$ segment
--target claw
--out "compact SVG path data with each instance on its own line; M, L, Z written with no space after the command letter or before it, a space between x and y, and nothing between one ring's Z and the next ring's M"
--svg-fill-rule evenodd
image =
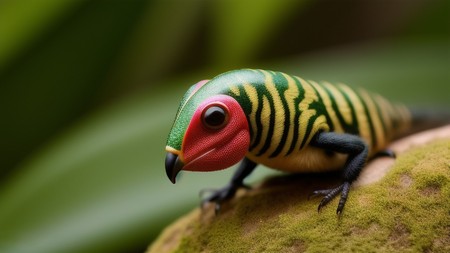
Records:
M318 211L319 213L321 209L330 202L333 198L334 197L331 197L328 195L324 197L321 201L318 207Z
M329 194L333 189L329 189L327 190L318 190L314 191L308 195L308 200L312 198L313 197L321 196L325 196Z
M344 182L343 186L342 184L342 189L341 196L339 202L338 207L336 212L338 216L340 216L345 205L346 201L347 200L350 188L350 183L348 182Z
M201 204L202 208L204 208L205 204L209 202L214 202L215 204L215 210L216 216L220 211L222 202L233 197L237 189L243 185L238 185L230 184L218 190L210 189L205 189L200 191L200 196L204 196L204 193L211 192L211 194L207 197L202 200Z
M344 182L343 184L335 188L323 190L317 190L311 193L308 197L308 199L321 195L324 196L320 203L318 207L318 212L333 199L340 193L341 193L341 195L336 213L340 216L345 205L347 199L350 186L350 182Z
M203 209L206 203L211 202L215 202L215 210L216 216L220 211L222 202L231 198L235 195L237 189L241 187L246 189L250 191L251 187L244 184L229 184L224 187L220 189L204 189L199 192L200 197L203 197L205 193L211 193L208 197L204 198L201 203L201 208Z
M318 206L317 211L319 214L323 206L322 202L323 202L322 200Z

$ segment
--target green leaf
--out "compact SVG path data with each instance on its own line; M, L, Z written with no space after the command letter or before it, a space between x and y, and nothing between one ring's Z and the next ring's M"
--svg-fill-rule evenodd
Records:
M265 46L265 42L269 39L280 25L292 15L294 10L302 9L297 6L307 1L285 0L276 1L268 0L250 0L246 1L236 0L220 0L214 2L212 19L214 27L212 37L213 48L212 53L214 57L215 64L222 67L231 65L236 66L247 62L258 52Z
M0 2L0 36L1 40L0 47L0 71L16 56L30 46L33 42L62 18L70 11L76 9L76 7L84 2L80 0L47 0L43 1L33 0L21 0L17 1L4 1Z
M139 230L152 231L151 227L161 227L161 221L168 220L157 215L161 211L167 214L176 214L181 211L180 206L186 206L186 191L175 191L165 179L163 165L164 134L170 126L170 122L177 103L174 96L162 96L158 98L149 96L134 99L128 103L93 116L85 123L75 127L31 160L12 178L2 187L0 200L0 227L5 228L0 231L0 249L5 252L92 252L92 248L104 250L116 250L124 245L130 245L138 238L155 236L155 232L136 235ZM169 191L165 191L165 185Z
M145 1L130 1L132 2L99 0L88 2L76 9L76 13L67 14L60 23L54 18L46 21L50 27L44 28L52 30L26 51L26 57L20 57L0 73L0 112L4 124L0 124L0 149L3 154L0 158L0 176L13 169L22 158L29 154L32 150L82 114L86 109L94 103L95 96L102 85L111 65L127 37L136 19L141 13ZM1 4L10 4L11 18L18 16L17 20L9 20L0 14L0 26L4 25L5 29L20 21L34 23L40 22L30 17L32 10L38 12L41 7L39 3L50 10L45 9L45 13L62 8L64 1L29 0L31 1L8 1ZM3 29L4 34L0 34L1 45L16 37L9 38ZM38 29L31 24L29 29ZM65 14L59 12L56 16ZM54 6L47 6L54 2Z
M151 3L145 10L142 18L136 26L127 44L118 60L116 65L109 78L108 89L105 89L106 96L114 92L115 89L120 91L132 87L140 87L144 83L148 85L154 85L148 80L157 80L167 75L169 71L181 59L180 54L189 47L196 34L196 28L201 20L201 14L205 1L201 0L192 0L187 2L178 0L158 0ZM197 59L192 59L192 61L197 61Z

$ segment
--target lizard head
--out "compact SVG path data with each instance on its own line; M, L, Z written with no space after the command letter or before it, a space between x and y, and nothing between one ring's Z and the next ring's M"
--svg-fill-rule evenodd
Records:
M250 143L250 136L248 123L243 110L240 105L233 97L215 92L207 88L209 81L204 80L191 87L186 93L182 100L176 117L168 138L166 146L167 153L165 162L166 172L170 180L175 183L177 174L182 170L191 171L212 171L221 170L231 166L242 160L248 150Z

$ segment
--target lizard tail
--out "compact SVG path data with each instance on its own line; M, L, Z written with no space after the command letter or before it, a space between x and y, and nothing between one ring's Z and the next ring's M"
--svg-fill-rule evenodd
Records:
M436 107L432 107L428 108L424 107L408 107L411 115L411 122L410 129L405 133L401 135L405 136L425 130L434 128L450 124L450 108Z

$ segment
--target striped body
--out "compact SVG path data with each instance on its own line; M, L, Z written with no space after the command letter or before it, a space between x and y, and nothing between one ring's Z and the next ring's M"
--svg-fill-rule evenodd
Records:
M308 145L315 134L321 131L353 134L362 137L369 146L369 156L383 149L394 136L407 128L410 120L409 111L403 106L390 103L385 98L361 89L356 91L343 84L318 83L313 81L307 81L295 76L290 76L283 73L259 70L238 70L225 73L188 92L183 100L167 145L168 150L181 150L180 140L173 136L173 132L180 134L188 123L193 114L180 112L189 112L208 96L219 94L231 96L240 104L246 116L250 132L250 146L246 156L252 161L273 168L291 172L328 170L342 168L347 156L342 154L334 154Z

